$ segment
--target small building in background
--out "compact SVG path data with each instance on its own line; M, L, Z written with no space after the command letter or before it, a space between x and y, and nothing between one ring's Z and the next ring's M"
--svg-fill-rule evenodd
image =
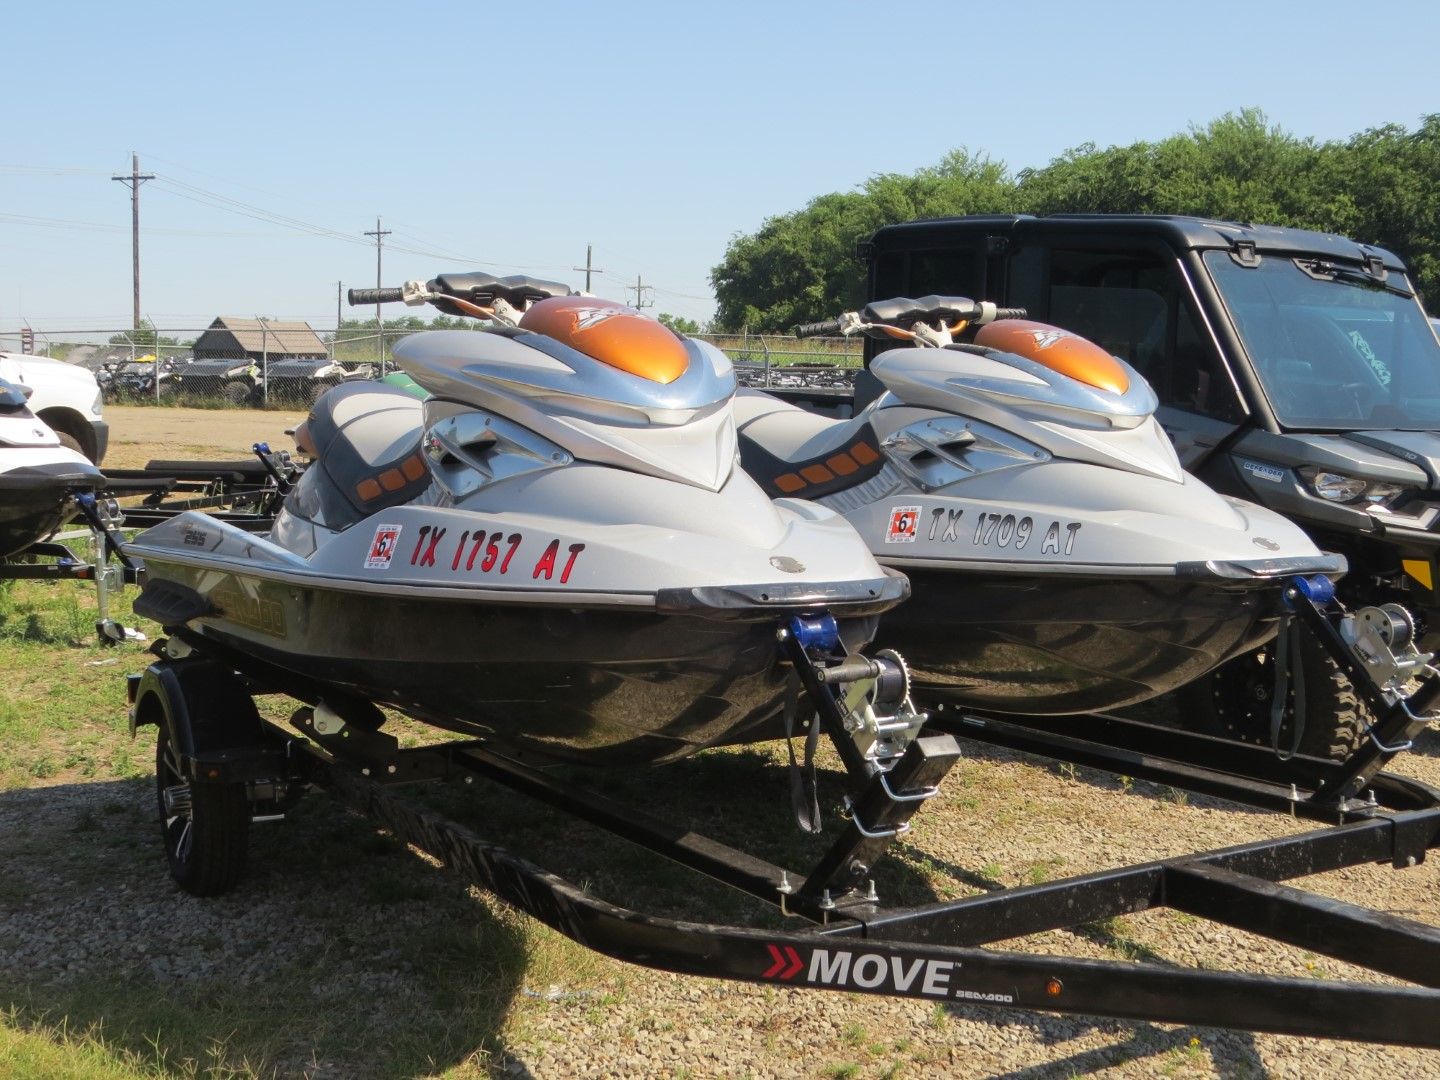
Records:
M194 344L195 360L216 359L248 359L257 365L266 357L272 361L284 358L324 359L327 355L326 344L305 321L263 320L221 316L216 318Z

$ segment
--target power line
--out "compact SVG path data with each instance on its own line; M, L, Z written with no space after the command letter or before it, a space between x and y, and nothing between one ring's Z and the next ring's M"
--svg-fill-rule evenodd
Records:
M377 267L376 290L383 288L382 261L383 238L390 234L390 230L381 230L381 218L377 215L375 231L366 231L363 235L375 237ZM381 303L377 300L376 306L377 330L381 334L380 343L380 351L383 357L383 325Z
M653 301L647 302L643 299L645 291L653 291L654 286L647 286L643 284L641 277L638 273L635 286L626 286L626 291L629 292L633 291L636 295L635 302L632 306L638 309L653 306Z
M585 274L585 293L591 293L591 285L592 273L605 273L604 269L597 268L593 268L592 263L593 246L587 242L586 262L584 267L572 267L572 271L579 271L583 270Z
M132 201L132 259L133 281L133 328L138 330L141 324L139 238L139 189L144 182L155 179L153 174L140 174L138 168L138 153L133 153L132 158L132 172L129 176L113 175L112 180L124 183L130 188Z

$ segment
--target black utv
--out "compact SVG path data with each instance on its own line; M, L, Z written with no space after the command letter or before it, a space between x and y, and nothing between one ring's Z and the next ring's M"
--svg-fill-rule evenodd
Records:
M1396 255L1341 237L1293 229L1168 216L967 216L882 227L858 252L868 266L866 299L935 294L965 296L1026 308L1031 317L1081 334L1128 361L1150 381L1162 405L1157 413L1187 469L1221 492L1258 502L1292 517L1323 549L1345 554L1351 566L1337 593L1350 608L1375 608L1397 634L1414 633L1428 651L1440 646L1440 569L1440 344ZM1362 738L1368 723L1348 681L1314 642L1302 642L1294 679L1275 680L1272 651L1237 658L1187 694L1188 714L1222 734L1325 756L1338 756ZM1272 700L1279 685L1293 701L1297 679L1308 703L1298 732L1290 709L1281 731L1272 730ZM1414 614L1413 628L1388 606L1394 602Z

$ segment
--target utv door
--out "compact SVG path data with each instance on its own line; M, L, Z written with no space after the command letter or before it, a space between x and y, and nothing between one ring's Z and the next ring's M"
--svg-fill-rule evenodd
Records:
M1180 261L1167 249L1138 242L1059 237L1027 240L1011 255L1007 302L1027 307L1032 317L1081 334L1128 362L1151 383L1161 404L1156 417L1170 436L1186 469L1198 473L1214 449L1241 424L1246 414L1237 386L1199 312L1196 297Z

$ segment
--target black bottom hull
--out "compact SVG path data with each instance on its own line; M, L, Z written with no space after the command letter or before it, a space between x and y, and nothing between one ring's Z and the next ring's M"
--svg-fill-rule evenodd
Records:
M297 588L262 579L228 577L205 596L224 616L187 619L187 639L302 700L357 698L388 705L428 724L488 739L507 750L550 760L597 765L654 764L681 758L705 747L773 737L788 669L778 661L775 633L782 614L752 622L621 609L580 610L519 604L493 605ZM842 621L842 634L865 639L874 620ZM196 588L204 572L174 574L165 567L165 576Z
M1177 578L1160 579L986 576L907 570L913 585L912 599L883 618L876 645L899 650L910 665L920 705L939 703L1009 714L1058 715L1113 709L1147 700L1201 677L1224 660L1273 636L1279 601L1279 583L1233 585Z
M103 478L97 469L79 469L67 463L56 467L40 466L0 474L0 558L8 557L51 535L74 514L73 494L77 491L95 490Z

